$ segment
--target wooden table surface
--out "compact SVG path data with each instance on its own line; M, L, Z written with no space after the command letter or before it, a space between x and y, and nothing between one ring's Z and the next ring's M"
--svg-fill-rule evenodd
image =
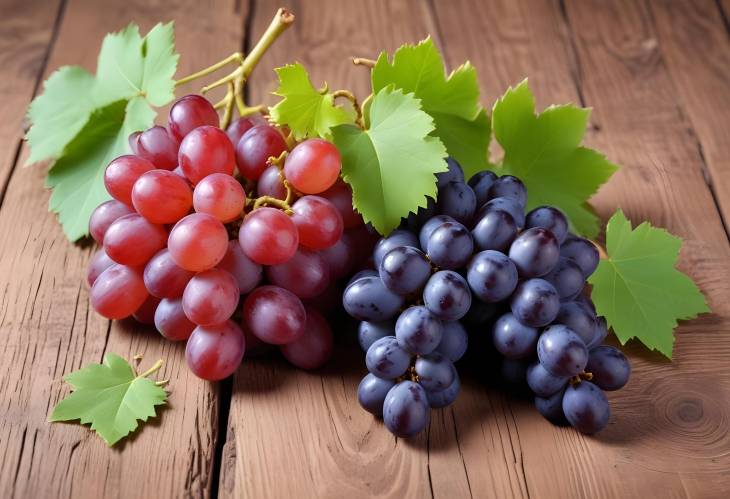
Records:
M0 0L0 366L0 497L48 498L151 497L349 498L370 497L551 497L729 497L730 481L730 249L726 222L730 219L730 0L620 1L572 0L293 1L296 22L263 60L250 85L250 102L270 101L276 78L270 68L299 59L310 69L315 83L327 79L331 88L349 88L362 97L368 93L368 72L347 62L352 55L370 57L431 34L452 67L469 58L480 72L483 102L489 106L507 87L529 76L540 109L552 103L574 102L593 108L587 141L623 167L593 200L604 221L619 205L635 223L646 219L685 238L680 267L694 278L715 312L679 326L672 363L635 345L627 347L635 371L627 388L609 394L613 412L608 428L595 438L547 423L528 402L466 374L462 394L453 407L433 412L429 431L410 441L395 438L357 404L355 389L366 368L344 329L336 359L320 373L299 372L277 359L246 361L231 381L212 385L195 378L185 366L183 345L166 342L157 334L125 322L108 322L90 310L83 275L93 248L70 245L47 208L49 193L43 189L44 167L21 168L29 152L23 141L25 109L44 78L61 65L79 64L93 70L103 34L135 21L146 31L157 21L175 19L181 76L253 44L279 5L269 0L127 0L116 2L85 0ZM60 377L89 362L100 362L105 352L165 359L161 377L170 378L170 407L126 442L110 449L84 426L46 423L51 408L69 392Z

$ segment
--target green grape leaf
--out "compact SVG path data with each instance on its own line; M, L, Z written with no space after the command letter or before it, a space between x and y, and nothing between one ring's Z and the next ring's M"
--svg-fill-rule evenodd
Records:
M174 51L173 24L157 24L144 38L136 25L131 25L120 32L106 35L100 52L95 76L78 67L64 67L54 73L45 83L44 92L31 103L28 113L31 126L26 137L31 149L28 164L43 160L55 160L46 180L46 185L54 189L48 209L57 213L68 238L73 242L87 234L89 217L98 204L108 198L103 183L103 172L110 159L128 152L127 137L131 132L149 127L154 123L155 112L152 106L161 106L174 99L174 74L179 56Z
M311 137L320 137L331 140L331 128L338 125L355 123L354 113L350 112L341 106L335 105L333 94L327 92L327 85L321 90L314 89L307 72L300 63L296 63L275 69L279 79L279 88L273 93L283 98L280 102L270 109L270 116L277 124L289 127L297 141Z
M433 119L421 109L419 98L390 86L382 89L374 95L368 109L368 129L363 130L353 125L340 125L333 128L333 139L342 156L342 173L344 180L352 186L354 207L362 214L365 221L370 223L382 234L388 234L401 223L401 218L427 205L427 196L435 198L437 193L435 174L446 170L446 150L440 139L430 135L434 128Z
M414 93L421 102L423 110L433 117L435 126L433 134L441 139L450 155L460 163L467 179L477 172L489 168L488 153L490 138L490 123L486 113L479 104L479 86L475 69L468 61L447 76L444 70L444 62L438 50L431 39L427 38L416 45L402 45L393 55L391 63L385 51L380 54L372 71L372 85L374 94L391 84L407 93Z
M49 420L51 422L79 420L81 424L91 424L91 428L111 446L138 428L138 420L146 422L149 417L156 417L155 406L166 403L167 393L152 380L147 377L151 371L138 376L132 367L122 358L112 353L104 355L104 364L93 363L63 377L72 387L74 391L55 406Z
M664 230L652 227L647 221L632 229L631 224L620 209L608 221L606 232L606 246L608 258L601 260L597 269L588 281L592 286L592 298L599 315L603 315L623 345L631 338L636 338L649 348L657 350L670 359L674 340L673 331L679 319L689 319L710 311L702 294L690 278L675 268L682 240Z
M566 213L574 231L593 239L599 231L599 219L585 203L618 168L597 151L580 146L585 130L590 111L570 105L551 106L537 116L535 112L535 100L526 80L509 90L495 104L492 116L492 127L496 139L504 150L504 158L499 173L515 175L525 183L528 193L528 210L540 205L555 205Z

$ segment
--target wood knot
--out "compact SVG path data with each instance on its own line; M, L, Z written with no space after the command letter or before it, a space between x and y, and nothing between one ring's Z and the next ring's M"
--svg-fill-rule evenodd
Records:
M689 399L685 399L677 401L675 410L678 418L685 423L695 423L703 418L704 413L702 400L694 398Z

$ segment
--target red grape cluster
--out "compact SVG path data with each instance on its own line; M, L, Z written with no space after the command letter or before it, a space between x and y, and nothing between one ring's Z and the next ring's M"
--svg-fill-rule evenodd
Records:
M113 199L98 206L88 223L92 237L103 246L89 262L87 278L94 310L111 320L132 316L141 323L154 324L162 336L173 341L187 340L186 358L191 370L202 379L217 380L227 377L241 364L244 354L274 344L292 364L307 369L319 367L331 356L333 340L331 329L322 314L340 302L336 282L368 256L374 239L353 207L351 189L340 179L341 157L334 145L322 139L306 139L289 151L283 133L259 117L238 118L224 131L218 128L219 118L213 106L202 96L188 95L178 100L170 110L168 129L158 125L129 137L132 154L115 158L107 167L103 181Z

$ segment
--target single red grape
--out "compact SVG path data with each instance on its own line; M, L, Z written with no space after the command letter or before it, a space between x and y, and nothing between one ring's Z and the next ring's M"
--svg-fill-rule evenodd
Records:
M193 195L193 204L196 212L209 214L225 223L232 221L240 217L245 206L246 200L245 192L242 186L234 177L220 173L214 173L201 180L196 186Z
M236 156L236 160L240 173L246 178L250 180L258 180L264 170L267 166L267 161L269 157L279 157L281 153L287 149L285 140L281 133L275 128L269 125L257 125L245 132L235 147Z
M209 326L197 326L186 343L186 359L189 367L196 376L211 381L221 380L233 374L241 363L245 350L245 339L240 327L235 323L229 320L220 324Z
M160 298L176 298L181 297L187 284L196 273L184 269L178 266L174 261L168 249L166 248L161 250L156 254L152 258L146 265L143 273L145 285L149 293Z
M105 187L111 196L121 202L129 206L133 206L131 197L133 185L142 174L155 168L153 164L139 156L125 155L117 158L110 162L105 171L104 180Z
M91 289L90 294L92 307L101 315L109 319L123 319L133 314L147 299L148 293L145 287L140 269L123 265L114 264L99 275Z
M160 250L166 246L168 234L162 226L153 224L138 214L130 214L117 219L109 228L104 237L104 248L108 256L116 262L124 265L139 266L144 265Z
M245 254L255 262L264 265L274 265L286 262L293 256L297 249L299 241L297 229L290 217L277 208L264 207L255 210L246 216L239 230L239 242Z
M343 218L331 202L319 196L308 195L300 198L292 205L293 214L291 219L297 228L299 236L299 244L313 250L320 250L333 246L341 237L343 233Z
M320 254L300 248L291 259L282 264L267 267L267 276L272 284L288 290L301 298L312 298L324 292L330 281L329 267Z
M159 169L144 173L135 183L132 192L132 199L135 209L150 222L158 224L169 224L177 222L189 212L193 201L192 192L187 181L170 171Z
M193 130L185 136L179 148L178 159L179 165L185 175L193 184L197 184L200 180L213 173L222 173L233 176L235 166L234 149L227 135L217 127L211 126L202 126Z
M210 269L194 276L187 285L183 294L182 303L186 316L194 323L205 326L219 324L229 319L235 310L239 300L239 290L235 279L230 273L219 269Z
M291 292L276 286L267 285L257 288L249 294L244 303L243 314L246 324L253 334L266 343L279 345L289 343L298 339L306 332L306 312L300 299Z
M219 117L212 104L206 99L200 95L190 94L181 98L171 107L168 120L168 124L171 133L178 141L182 141L185 136L195 128L206 125L213 126L219 126Z
M168 340L175 341L187 340L190 336L196 326L185 316L181 298L173 299L166 298L161 300L155 312L154 321L156 327L159 333Z
M318 194L330 188L339 178L341 167L341 158L338 150L333 144L323 139L313 138L300 143L290 152L286 159L284 169L285 176L297 191L307 194Z
M140 134L137 140L137 154L141 157L148 160L158 168L166 170L173 170L177 165L179 141L170 134L167 129L161 126L153 126Z
M180 220L171 230L168 240L168 248L172 257L176 264L184 269L195 272L203 271L212 268L220 262L226 253L228 245L228 235L226 229L220 221L210 215L202 213L194 213Z
M89 222L89 231L94 240L99 243L103 243L103 239L106 232L109 227L114 221L123 216L134 213L134 209L119 201L113 199L100 204L94 211L91 216Z

